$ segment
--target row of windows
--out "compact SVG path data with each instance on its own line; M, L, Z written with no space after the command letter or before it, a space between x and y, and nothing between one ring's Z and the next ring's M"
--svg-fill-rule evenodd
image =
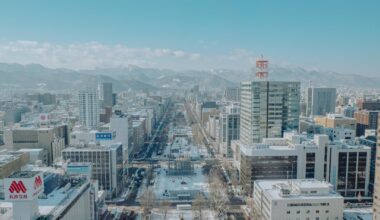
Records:
M300 206L328 206L331 204L327 203L291 203L286 205L289 207ZM313 192L312 190L311 192Z

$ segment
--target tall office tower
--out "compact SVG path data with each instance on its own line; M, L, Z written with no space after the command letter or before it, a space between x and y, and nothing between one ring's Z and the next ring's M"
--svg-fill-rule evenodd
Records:
M102 82L102 91L103 103L103 107L112 107L113 105L113 92L112 83L108 82L104 82L103 84Z
M335 112L336 100L336 88L308 88L306 98L307 108L306 110L307 116L325 115L328 113L333 113Z
M373 203L373 220L380 220L380 126L378 126L377 139L376 159L375 176L374 190ZM380 120L377 121L380 122Z
M240 128L240 140L245 144L260 143L263 138L274 137L281 137L284 130L297 130L299 125L300 105L300 82L268 81L249 81L241 83L241 105Z
M85 126L91 128L97 128L100 119L99 110L99 101L98 97L97 90L92 88L88 88L79 92L79 103L80 123Z
M219 116L219 147L222 154L229 158L232 157L231 141L234 140L238 140L240 136L240 106L235 104L231 104L231 105L225 107L225 108L224 112L221 112Z

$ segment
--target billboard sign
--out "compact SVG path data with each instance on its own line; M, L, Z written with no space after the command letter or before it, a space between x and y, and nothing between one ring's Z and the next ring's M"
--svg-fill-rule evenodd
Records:
M33 200L35 199L43 192L44 188L43 176L42 173L37 173L36 175L29 177L13 177L4 179L4 194L5 200L10 201L18 201Z
M102 140L111 140L113 139L113 135L112 132L98 132L95 134L95 138L97 141Z

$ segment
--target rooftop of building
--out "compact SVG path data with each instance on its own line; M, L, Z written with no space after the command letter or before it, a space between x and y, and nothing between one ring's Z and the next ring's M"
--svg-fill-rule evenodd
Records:
M23 149L19 149L18 152L40 152L45 150L42 148L21 148Z
M71 176L56 174L47 173L43 173L44 177L44 193L38 199L38 205L39 217L36 219L51 219L52 216L57 216L65 210L69 204L71 204L84 190L89 184L89 180L82 176ZM1 201L0 202L0 209L4 210L0 215L0 219L9 220L13 219L12 212L13 206L12 202ZM28 171L31 175L36 171Z
M372 207L363 207L361 208L348 208L344 209L343 214L345 220L372 220L373 216L373 211Z
M95 151L106 151L118 148L118 147L123 144L120 142L116 142L118 143L112 143L108 145L99 145L95 144L83 145L73 145L68 147L63 150L63 152L72 151Z
M35 176L40 173L37 171L17 171L13 173L7 178L31 178Z
M275 151L278 154L286 153L287 155L292 154L296 154L299 145L303 148L318 148L313 139L309 138L305 135L301 134L302 135L298 135L293 134L293 135L286 136L286 134L284 138L264 138L262 143L257 143L249 145L245 145L240 142L234 142L239 144L241 153L247 156L253 156L257 155L259 156L261 152L266 152L270 151L274 153Z
M274 200L291 200L298 199L296 200L306 199L308 200L325 198L336 199L341 199L343 203L343 197L338 193L332 190L332 186L330 183L313 179L294 179L292 180L259 180L254 183L256 187L264 191L265 194L270 197Z
M0 166L4 164L8 164L10 162L15 160L19 158L20 157L16 155L6 154L0 154Z
M350 118L345 116L342 114L328 114L325 116L318 116L315 118L319 117L323 118L325 117L329 119L340 120L355 120L354 118Z
M334 141L329 144L331 145L335 145L340 148L343 149L359 149L370 150L371 148L365 145L359 143L354 140L337 140L339 141Z

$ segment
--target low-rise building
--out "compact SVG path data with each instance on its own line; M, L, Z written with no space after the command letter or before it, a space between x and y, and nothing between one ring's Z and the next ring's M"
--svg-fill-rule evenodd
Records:
M318 116L314 118L316 124L318 124L323 126L326 128L344 128L354 130L356 131L356 120L353 118L349 118L344 116L340 114L327 114L327 116Z
M298 135L290 135L289 137L281 138L268 138L263 140L263 143L250 145L244 145L238 141L232 141L233 156L234 154L233 162L235 166L239 171L240 175L240 182L244 190L251 193L254 181L265 179L294 179L315 178L322 181L324 177L324 157L325 147L328 142L328 137L325 135L319 135L315 136L314 140L302 141L305 137Z
M94 203L94 192L92 187L88 178L78 175L62 175L54 173L44 173L36 171L21 171L13 174L4 180L5 196L5 200L0 201L0 219L5 220L21 219L26 220L58 219L67 220L78 219L89 220L96 219ZM22 189L15 187L15 183L23 186Z
M332 186L329 183L312 179L302 180L304 179L298 179L296 180L261 180L255 181L254 187L253 204L254 219L261 220L275 220L280 219L284 220L319 219L324 219L339 220L343 219L343 214L344 200L342 196L332 190Z

